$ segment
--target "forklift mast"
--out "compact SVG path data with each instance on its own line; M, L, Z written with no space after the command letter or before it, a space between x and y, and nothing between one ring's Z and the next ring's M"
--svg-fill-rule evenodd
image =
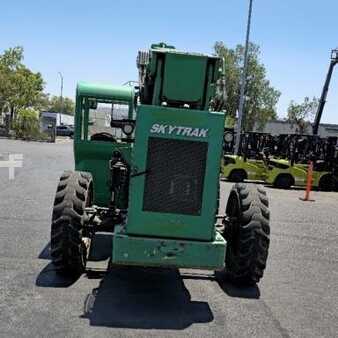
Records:
M331 51L331 59L328 72L326 78L323 88L315 118L313 126L313 135L317 135L318 134L318 130L326 100L327 95L332 74L334 67L338 62L338 48L337 48Z

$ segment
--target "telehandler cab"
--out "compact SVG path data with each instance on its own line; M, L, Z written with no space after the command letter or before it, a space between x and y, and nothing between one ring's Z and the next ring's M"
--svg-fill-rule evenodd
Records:
M150 47L149 52L138 52L139 86L134 88L127 86L118 87L83 83L77 85L74 145L75 171L64 171L58 185L53 209L51 231L51 255L56 269L61 273L79 274L85 270L91 242L96 232L107 231L113 232L111 265L190 268L221 270L226 272L222 274L237 284L253 284L260 280L266 265L269 243L269 219L268 200L265 190L254 185L235 184L230 193L226 207L226 215L218 215L220 187L219 178L223 143L225 88L223 60L219 57L180 52L173 47L161 43Z

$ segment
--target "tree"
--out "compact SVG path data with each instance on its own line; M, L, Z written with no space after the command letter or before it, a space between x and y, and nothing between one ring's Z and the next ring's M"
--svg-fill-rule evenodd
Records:
M5 111L10 112L11 117L11 121L13 121L16 113L21 109L36 107L40 101L44 84L41 74L39 72L35 73L30 70L22 63L23 59L23 53L24 51L22 47L16 47L5 50L4 52L0 57L0 106L1 112Z
M302 103L298 104L294 101L290 102L287 112L288 119L292 124L297 126L297 131L300 135L306 133L308 127L309 127L318 107L318 100L314 96L311 101L307 96Z
M40 135L39 119L38 117L39 115L37 111L33 109L29 108L20 108L17 113L13 126L14 132L15 130L16 137L21 138L27 139L37 137Z
M244 114L244 128L248 131L253 130L255 126L261 131L269 119L277 118L276 107L280 96L280 92L272 87L266 77L266 71L265 67L259 60L260 49L256 44L250 43L248 53L248 63L245 95ZM244 60L244 46L238 45L233 49L226 47L223 42L216 42L214 48L216 55L223 57L225 61L227 94L226 111L228 115L227 121L234 121L239 104L240 88L240 77Z
M66 97L61 100L61 97L57 96L52 96L49 100L48 104L48 108L47 110L55 112L61 112L65 114L74 115L75 107L74 101L71 99Z

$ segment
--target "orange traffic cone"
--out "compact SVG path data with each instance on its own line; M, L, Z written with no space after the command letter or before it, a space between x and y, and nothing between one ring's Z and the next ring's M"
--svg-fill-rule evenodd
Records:
M315 201L310 199L310 193L312 188L313 176L313 162L311 161L309 161L309 164L307 174L307 180L305 193L305 197L300 199L304 201Z

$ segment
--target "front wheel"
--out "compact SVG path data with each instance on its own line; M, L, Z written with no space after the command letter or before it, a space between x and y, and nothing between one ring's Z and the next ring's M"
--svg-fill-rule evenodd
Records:
M276 179L274 183L274 185L276 188L285 189L290 189L293 184L294 184L292 176L287 174L280 174Z
M246 172L243 170L233 169L235 170L232 170L228 178L229 181L234 182L243 182L246 178Z
M237 285L252 285L259 282L263 275L267 260L268 255L270 230L269 221L268 199L266 193L262 187L249 184L238 183L233 186L226 207L226 213L228 217L228 221L224 225L224 236L227 242L226 256L225 261L225 276Z
M87 255L89 251L90 239L89 233L86 233L86 227L88 220L88 216L85 211L86 207L91 205L93 196L92 187L92 178L91 174L84 172L79 172L65 171L61 177L58 185L54 203L51 228L51 257L57 271L66 274L79 275L85 270Z

